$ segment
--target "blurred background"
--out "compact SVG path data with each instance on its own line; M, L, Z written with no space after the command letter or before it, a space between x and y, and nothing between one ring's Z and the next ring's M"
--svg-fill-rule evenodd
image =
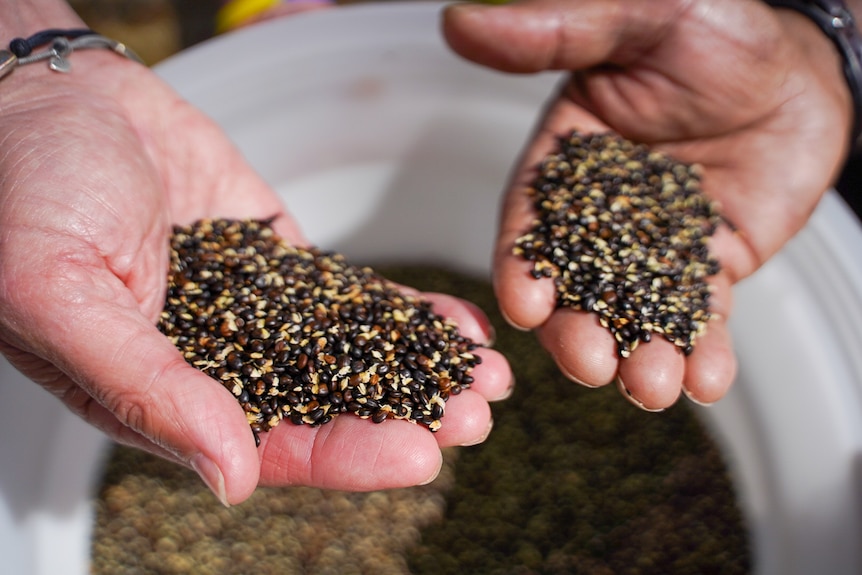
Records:
M128 44L135 51L150 65L154 64L187 46L212 36L214 32L214 15L218 8L218 0L74 0L69 3L87 23L92 28L100 33Z
M126 43L142 57L146 63L152 65L182 49L215 36L215 20L218 9L223 4L223 0L70 0L69 3L87 23L89 27L104 35ZM349 4L358 0L335 0L339 4Z

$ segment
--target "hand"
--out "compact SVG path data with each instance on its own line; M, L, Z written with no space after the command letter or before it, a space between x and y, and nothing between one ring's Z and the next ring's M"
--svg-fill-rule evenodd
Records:
M847 151L852 114L849 92L842 76L840 58L828 39L805 16L746 0L660 1L616 0L534 0L498 7L455 5L444 13L444 34L455 51L467 58L505 72L527 73L545 70L572 70L571 77L551 104L524 155L505 199L495 258L495 289L504 315L518 328L534 329L565 375L589 387L616 381L629 399L644 409L659 410L674 404L681 390L698 403L711 403L725 395L735 377L736 365L726 320L731 311L731 286L756 270L802 227L824 191L835 181ZM511 254L514 240L528 230L534 214L525 190L535 178L538 161L555 147L557 137L576 128L582 131L613 131L665 151L681 160L704 165L704 192L720 202L724 216L737 227L736 234L723 226L712 239L710 247L723 269L713 280L712 311L717 314L689 357L660 337L638 347L628 360L617 357L614 340L591 313L556 308L552 280L535 281L528 273L531 264Z
M107 52L90 51L73 54L71 74L56 74L37 64L18 68L3 81L0 103L0 348L13 364L110 437L196 469L225 504L245 500L258 484L305 484L331 488L363 490L410 485L433 479L441 463L440 446L481 442L491 426L487 399L505 395L511 379L506 361L496 352L484 349L473 387L449 401L443 427L437 434L405 421L387 421L378 425L346 414L317 429L285 422L263 436L259 450L238 401L218 383L187 364L155 325L164 303L170 226L207 217L278 217L275 224L282 236L298 244L306 241L271 189L254 173L215 125L177 96L149 70ZM482 344L491 331L486 318L471 305L447 296L433 296L437 312L455 317L464 333Z

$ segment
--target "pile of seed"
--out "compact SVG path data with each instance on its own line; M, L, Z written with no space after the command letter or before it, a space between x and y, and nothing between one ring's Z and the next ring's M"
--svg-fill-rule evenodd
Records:
M511 360L517 384L509 400L492 404L495 427L482 445L445 450L442 474L430 485L366 493L351 493L302 487L260 488L245 502L225 509L192 471L137 450L118 446L110 452L94 504L91 569L92 575L248 575L462 575L539 574L636 575L710 573L739 575L751 573L753 562L747 531L721 451L697 418L690 403L680 402L657 417L620 402L616 388L585 389L571 384L532 334L510 328L500 316L489 281L424 266L376 268L388 278L426 291L456 293L482 307L497 330L496 347Z
M531 231L517 239L513 252L533 262L533 277L553 277L557 288L557 305L597 313L601 324L613 334L621 357L628 357L640 341L648 342L653 334L659 334L690 354L697 337L703 334L710 318L708 277L719 272L719 263L708 254L707 241L721 220L716 205L701 192L700 167L686 165L662 153L624 139L612 133L586 134L575 132L559 139L559 149L542 160L538 176L530 189L536 215Z
M167 298L158 326L192 364L222 383L241 403L258 443L260 434L286 419L296 424L324 425L339 413L349 412L379 423L390 417L420 423L435 431L440 428L446 400L471 384L470 370L482 360L472 352L478 345L460 335L454 323L434 314L428 301L406 294L369 268L350 265L341 254L290 246L276 235L266 221L203 220L187 227L176 227L172 236Z
M224 508L191 470L132 448L117 446L112 450L94 505L95 523L92 536L90 574L100 575L407 575L406 550L419 542L421 527L440 524L445 504L442 492L453 480L448 456L440 477L431 484L407 489L357 493L302 487L260 487L243 504Z

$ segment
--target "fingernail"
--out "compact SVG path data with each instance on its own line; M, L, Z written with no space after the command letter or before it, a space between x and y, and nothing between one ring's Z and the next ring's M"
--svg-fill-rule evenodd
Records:
M442 468L443 462L443 456L441 451L439 454L439 460L438 465L436 469L430 477L426 480L418 484L420 485L427 485L434 481L438 476Z
M519 331L526 332L530 331L529 328L524 327L515 323L506 313L501 307L499 310L504 320L510 326Z
M504 393L497 397L491 401L500 401L508 399L513 394L516 383L514 373L510 377L509 385L508 386Z
M465 300L465 305L471 314L482 332L484 341L478 342L479 343L486 347L493 347L496 340L496 332L487 315L481 307L474 303Z
M481 444L486 440L490 433L493 427L494 423L493 418L491 418L487 427L484 433L481 437L476 440L466 443L461 444L462 447L466 447Z
M492 324L486 318L485 320L484 315L475 317L483 334L483 341L476 341L484 347L491 348L496 344L496 332Z
M710 407L714 404L710 402L703 402L695 399L685 387L683 387L683 391L688 400L700 406L705 407Z
M208 487L225 507L230 507L227 497L224 477L218 466L210 459L201 453L194 456L190 461L191 466L198 474Z
M486 347L493 347L496 342L496 331L493 325L489 321L486 325Z
M616 379L618 388L624 397L631 403L642 410L647 412L656 413L664 411L666 408L656 408L658 409L647 408L644 404L634 397L625 385L619 375Z
M572 374L567 370L561 367L560 366L560 370L566 378L575 383L584 387L592 389L595 389L601 386L588 384L578 378Z

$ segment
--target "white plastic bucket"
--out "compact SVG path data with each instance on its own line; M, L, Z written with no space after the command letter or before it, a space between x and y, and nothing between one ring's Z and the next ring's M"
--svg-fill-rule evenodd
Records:
M512 76L495 73L460 60L447 50L438 31L440 3L384 3L359 5L311 13L264 24L202 44L158 66L160 74L226 129L252 163L281 193L313 242L361 261L441 262L462 271L488 272L500 193L512 165L558 75ZM738 287L732 325L740 362L739 380L727 398L712 408L699 410L723 443L753 537L757 574L859 574L862 570L862 354L862 234L859 225L843 203L832 193L825 198L805 230L760 272ZM90 501L107 441L3 362L0 373L0 573L49 575L87 573L92 516Z

